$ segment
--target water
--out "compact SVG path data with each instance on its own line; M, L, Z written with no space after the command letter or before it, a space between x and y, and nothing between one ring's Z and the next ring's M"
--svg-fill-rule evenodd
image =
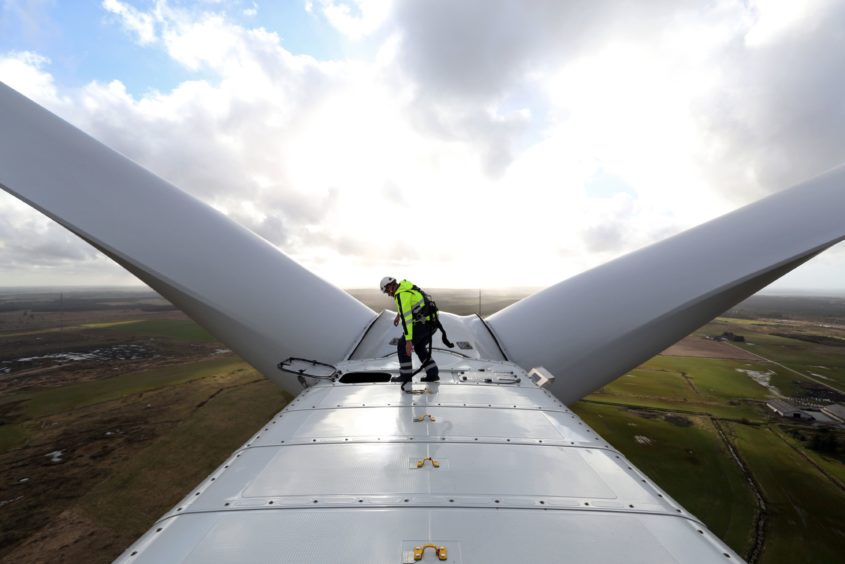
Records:
M151 357L151 351L144 346L132 344L122 344L109 347L98 348L87 351L74 351L18 358L12 360L0 361L0 374L9 374L21 370L45 365L54 365L82 361L110 361L133 360Z
M774 386L770 384L770 378L776 373L773 371L768 371L764 372L737 368L736 371L747 375L760 385L768 389L779 396L781 392Z

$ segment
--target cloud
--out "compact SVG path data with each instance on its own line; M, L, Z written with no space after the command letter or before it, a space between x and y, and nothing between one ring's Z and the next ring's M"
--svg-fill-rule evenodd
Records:
M11 199L0 202L0 257L0 263L8 268L59 267L71 265L95 259L99 253L94 249L63 228L39 214L32 214L24 204L15 201Z
M47 57L30 51L0 54L0 78L115 149L232 217L330 280L343 285L369 285L387 270L440 286L544 285L672 234L820 172L844 159L845 109L841 97L845 53L839 35L845 9L820 0L796 8L770 1L680 3L664 1L633 7L628 2L486 1L312 2L305 6L323 33L335 32L352 55L323 60L285 50L280 37L285 31L261 27L260 16L245 14L255 3L183 5L159 0L143 9L126 1L108 0L102 4L111 24L125 29L135 42L165 53L182 68L183 78L173 89L133 94L119 81L106 76L74 89L57 86ZM28 253L50 264L102 265L99 254L85 254L35 220L35 214L0 202L6 220L21 236L2 234L4 256L20 265ZM45 237L44 248L21 242Z
M102 5L103 9L110 13L115 15L123 28L136 36L138 43L142 45L151 44L157 40L156 25L156 18L151 14L139 10L126 3L116 0L103 0Z
M527 3L511 0L454 2L436 0L424 3L399 2L394 22L401 41L396 59L399 72L416 87L412 110L417 113L416 123L422 130L449 140L456 140L478 147L480 166L491 177L500 176L524 146L544 134L546 114L557 102L543 95L549 81L569 65L591 56L609 42L630 42L659 33L664 20L683 15L684 8L672 2L652 2L646 7L630 8L626 2L562 2L543 0Z
M378 117L387 107L360 94L370 79L350 73L352 65L321 63L307 56L294 56L282 47L278 35L259 28L246 29L217 14L191 14L160 5L162 31L156 41L189 70L201 70L212 75L202 80L185 80L169 92L150 91L140 96L131 95L120 81L92 82L59 98L47 59L31 53L0 56L0 78L49 107L80 128L179 187L204 200L291 254L298 254L306 263L330 251L336 256L367 251L375 226L358 216L366 191L376 192L389 181L377 168L393 140L384 137L380 154L372 153L371 140L390 117ZM17 209L5 212L21 219L16 223L23 236L37 240L41 233L32 226L36 213ZM23 238L6 241L19 257L32 253L55 257L54 246L39 248L22 244ZM395 209L396 203L375 203L372 210ZM93 261L95 256L75 256L78 261ZM365 166L372 178L359 177ZM322 247L314 234L323 232Z
M381 27L391 14L393 6L392 0L320 0L321 12L331 26L350 39L359 40L373 33ZM306 5L307 11L313 12L313 4L309 1Z
M28 97L56 112L61 112L67 104L67 98L60 96L57 90L53 77L45 68L50 62L48 58L33 52L24 51L22 52L11 52L0 57L0 79L8 85Z
M845 9L839 2L819 6L817 12L780 23L766 23L765 42L757 32L759 23L753 24L746 34L744 43L732 43L721 55L732 63L723 67L719 93L706 103L699 116L702 131L711 138L713 150L707 162L712 183L734 193L735 200L746 200L779 190L821 173L845 160L845 102L840 94L845 86L845 46L841 32Z

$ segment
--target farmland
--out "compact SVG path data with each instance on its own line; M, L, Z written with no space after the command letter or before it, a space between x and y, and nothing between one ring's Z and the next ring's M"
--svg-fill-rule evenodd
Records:
M289 398L195 324L153 295L80 295L66 301L74 305L73 311L51 309L49 296L26 296L26 316L11 307L8 297L1 315L7 330L0 333L0 515L0 560L19 563L52 561L109 562L282 407Z
M69 293L58 300L55 293L0 297L0 560L19 563L59 560L108 563L225 459L290 399L206 332L152 293L98 292ZM843 431L776 417L764 402L779 397L813 409L845 398L837 389L845 388L845 311L787 301L783 315L769 299L762 307L744 304L572 406L575 412L742 556L761 563L833 561L845 551L845 455ZM442 308L463 313L490 313L518 299L518 292L481 292L462 291L436 293ZM381 294L355 292L377 310L391 305ZM728 331L745 339L728 343L711 339Z
M812 410L845 399L838 377L845 361L845 350L838 342L845 329L839 320L722 317L576 404L573 410L745 558L760 563L836 561L845 550L845 436L840 425L822 429L816 424L777 417L764 403L770 399L782 399ZM823 452L814 447L820 435L834 437ZM744 338L733 342L712 340L728 332Z

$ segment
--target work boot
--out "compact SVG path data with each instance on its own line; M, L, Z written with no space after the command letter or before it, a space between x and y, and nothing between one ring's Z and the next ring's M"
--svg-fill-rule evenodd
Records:
M391 378L391 382L396 382L400 383L400 388L404 393L410 391L406 389L406 385L412 381L412 377L402 376Z

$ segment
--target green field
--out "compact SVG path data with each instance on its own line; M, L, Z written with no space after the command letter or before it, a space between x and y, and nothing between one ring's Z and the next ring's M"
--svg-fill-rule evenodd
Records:
M739 370L773 373L769 382L786 395L802 396L808 392L800 385L808 381L782 367L760 360L751 361L658 355L576 404L573 408L596 431L705 524L739 554L747 557L756 535L755 516L759 513L753 491L712 422L718 420L747 466L768 505L764 514L764 549L757 561L766 564L800 562L837 562L845 551L845 468L842 452L826 455L807 448L815 430L806 426L784 426L765 406L765 401L777 395ZM834 347L754 332L762 330L760 322L721 320L702 329L700 335L715 335L727 330L746 335L750 342L744 348L799 370L811 368L814 373L835 374L839 369L839 351ZM786 429L805 438L803 442L789 434ZM842 444L845 434L837 433ZM813 356L822 348L821 357Z
M582 401L592 403L653 409L669 411L692 415L710 415L724 419L738 421L763 422L766 418L765 408L760 405L742 402L734 402L738 405L696 402L678 402L670 400L655 400L644 398L637 398L629 396L615 396L596 393L585 397Z
M26 336L33 336L52 333L91 329L106 329L129 335L143 337L160 337L171 338L184 341L210 342L216 339L194 321L186 319L167 319L129 320L89 323L61 328L56 327L12 332L0 332L0 338L6 338Z
M845 551L845 509L842 492L779 438L773 431L735 424L727 424L736 446L763 490L769 508L769 521L761 563L792 562L841 562ZM808 550L808 543L812 543L812 550Z
M795 364L799 365L808 363L842 367L845 363L845 348L811 343L796 339L763 333L747 334L748 343L737 343L737 346L766 357L772 360L791 366Z
M840 489L845 490L845 460L845 452L839 452L837 457L831 453L820 453L806 447L806 445L792 436L789 431L797 432L806 435L810 434L806 428L783 425L770 428L781 440L794 449L798 450L820 467L822 472L828 474L834 481L837 480L842 487Z
M693 402L698 401L728 400L734 398L768 399L772 396L766 388L755 382L748 376L738 370L768 371L769 367L760 363L734 360L691 357L657 356L603 388L606 393L618 395L646 396Z
M213 341L214 337L201 327L191 320L179 320L163 319L157 320L123 321L117 322L84 324L82 328L99 329L109 329L121 333L142 337L165 337L179 340L204 342Z
M4 452L13 448L20 446L26 439L28 435L23 426L16 424L8 424L0 426L0 453Z
M763 371L771 368L763 364L735 360L688 357L658 356L585 398L591 402L669 410L693 414L706 414L730 420L760 422L765 420L764 401L774 396L765 388L737 369Z
M92 520L119 533L126 541L126 545L145 532L154 520L171 508L279 411L289 398L280 390L243 362L238 360L236 371L219 372L212 382L192 386L184 392L196 402L207 395L208 384L224 387L191 415L116 469L82 498L80 505L83 512Z
M804 327L785 326L769 321L727 319L721 318L716 322L712 323L696 333L712 335L727 331L743 335L748 342L733 345L781 364L806 375L817 374L816 379L845 390L845 346L838 346L809 342L803 339L793 338L768 333L769 331L786 334L807 335L811 329L814 335L825 330L814 326ZM773 383L787 395L800 395L804 392L797 383L803 380L792 372L775 369L779 376L773 378Z
M0 397L7 423L0 426L0 453L17 465L20 452L31 452L33 483L56 484L54 490L43 490L45 510L33 505L7 513L0 534L27 536L14 530L30 511L43 513L28 532L30 545L15 545L10 561L44 543L43 561L53 560L59 554L68 561L108 562L145 531L154 520L175 505L290 399L240 359L216 357L212 337L190 320L146 319L86 324L71 329L112 343L116 336L145 339L155 337L165 351L199 349L207 359L195 362L196 352L189 352L181 364L117 374L104 370L98 379L49 388L23 388ZM767 501L763 564L802 562L838 562L845 553L845 448L826 455L809 449L812 428L776 419L764 405L773 393L738 370L774 371L770 382L787 395L803 395L802 378L767 362L687 357L657 356L574 405L573 409L607 441L741 555L747 556L755 538L758 509L752 487L727 447L733 444ZM696 333L710 335L728 331L747 335L746 349L796 369L824 375L832 382L845 382L845 348L765 334L769 331L798 331L793 325L784 330L776 321L720 319ZM82 541L50 540L61 528L62 514L79 518ZM60 466L44 465L44 453L68 444L69 461ZM122 433L105 439L105 432L120 428ZM839 433L840 444L845 443L845 433Z
M697 395L679 373L659 367L651 363L647 363L616 380L603 388L603 392L610 394L624 396L634 396L656 398L668 398L691 401L697 400Z
M10 486L26 495L9 497L16 503L14 511L0 512L0 560L29 562L64 560L103 563L111 561L280 410L290 398L239 358L228 358L185 363L17 395L13 415L18 422L0 426L0 451L4 468L11 468L6 487L25 476L29 483ZM45 452L60 450L68 457L59 464L44 464Z
M141 393L161 387L184 383L194 379L207 377L221 371L232 370L244 364L238 359L227 358L203 361L186 365L169 366L115 376L110 378L88 382L79 383L33 393L22 393L9 399L22 401L20 407L26 417L31 419L64 412Z
M754 502L751 491L707 417L687 417L688 425L682 419L666 418L660 413L635 411L631 409L579 402L573 408L588 424L687 509L699 518L717 535L741 555L749 548L753 524ZM652 444L642 444L636 440L636 436L648 438Z
M687 357L658 356L648 362L649 367L653 365L679 374L684 373L692 380L699 396L711 399L722 400L727 400L735 398L745 398L765 400L772 397L767 389L754 381L747 375L738 370L766 371L768 367L760 363L723 359L718 359Z

